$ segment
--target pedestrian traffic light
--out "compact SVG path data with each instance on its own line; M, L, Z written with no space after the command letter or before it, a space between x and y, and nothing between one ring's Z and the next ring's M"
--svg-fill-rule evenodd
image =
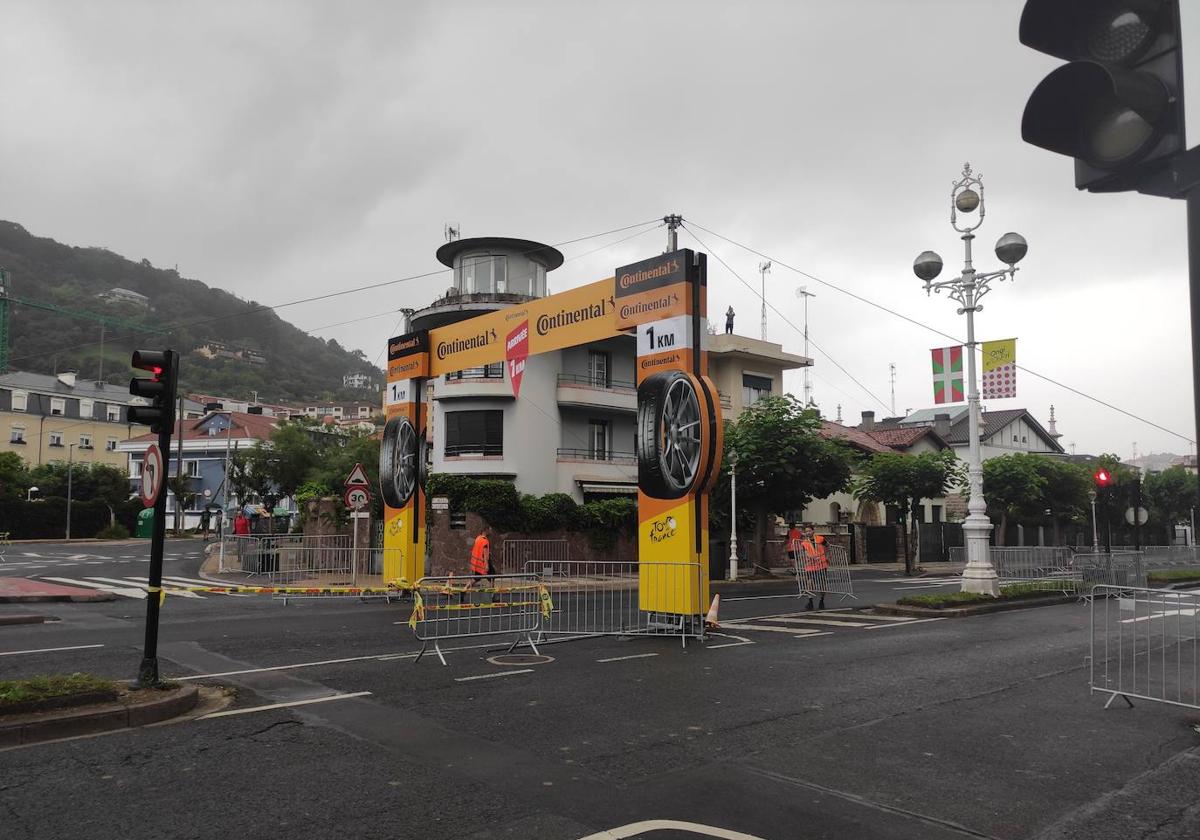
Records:
M1094 192L1139 191L1165 195L1152 179L1178 153L1184 151L1181 29L1179 0L1122 0L1113 3L1090 0L1027 0L1020 22L1020 43L1068 62L1045 77L1029 97L1022 119L1022 137L1026 142L1075 159L1076 187Z
M133 352L131 364L134 368L149 371L151 376L147 378L134 377L130 382L130 393L150 401L149 406L131 406L128 410L128 422L150 426L153 433L160 433L165 429L169 432L174 422L174 408L178 367L178 355L170 350L159 351L139 350Z
M1111 472L1105 468L1101 468L1095 472L1093 478L1098 489L1105 490L1113 484L1113 476Z

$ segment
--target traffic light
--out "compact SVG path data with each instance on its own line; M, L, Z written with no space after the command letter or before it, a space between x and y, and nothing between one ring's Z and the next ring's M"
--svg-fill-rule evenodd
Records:
M1114 484L1114 479L1113 474L1108 470L1104 468L1100 468L1095 472L1093 476L1096 487L1100 490L1105 490Z
M1123 0L1117 3L1088 0L1028 0L1021 16L1019 35L1022 44L1069 62L1050 73L1031 94L1022 117L1022 137L1028 143L1075 158L1076 187L1094 192L1138 191L1166 195L1171 193L1152 179L1177 154L1185 150L1183 116L1182 59L1179 0Z
M139 350L133 352L131 364L134 368L149 371L152 375L148 378L132 378L129 393L149 400L149 406L131 406L128 410L128 422L151 426L152 432L161 434L164 429L169 433L173 425L178 365L178 355L170 350L159 351Z

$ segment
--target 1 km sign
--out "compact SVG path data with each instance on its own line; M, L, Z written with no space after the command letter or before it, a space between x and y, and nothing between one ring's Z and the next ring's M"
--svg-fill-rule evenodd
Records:
M157 444L152 444L148 447L143 461L140 488L140 496L145 507L153 507L165 483L166 473L164 459L161 451Z

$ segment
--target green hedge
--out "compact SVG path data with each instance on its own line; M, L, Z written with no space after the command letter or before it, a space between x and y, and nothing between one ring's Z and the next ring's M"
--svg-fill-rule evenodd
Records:
M629 498L613 498L579 505L567 494L553 493L542 496L520 495L511 482L494 479L477 479L466 476L438 473L430 476L426 488L427 500L435 496L447 497L452 511L460 513L470 512L479 515L492 527L501 532L535 534L559 530L573 531L586 534L590 544L598 550L612 550L621 532L630 535L637 533L636 501Z
M63 498L51 497L43 500L33 501L0 499L0 530L7 530L12 540L65 538L67 501ZM73 538L93 538L110 525L110 507L105 502L73 500L71 507L71 534ZM122 503L114 507L117 522L131 532L136 524L137 513L143 509L140 501L135 500Z

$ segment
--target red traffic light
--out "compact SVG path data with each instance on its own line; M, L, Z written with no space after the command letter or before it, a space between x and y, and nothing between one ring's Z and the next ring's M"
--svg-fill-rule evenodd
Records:
M1106 469L1101 468L1094 473L1094 480L1096 485L1101 488L1105 488L1111 485L1113 481L1112 473Z

